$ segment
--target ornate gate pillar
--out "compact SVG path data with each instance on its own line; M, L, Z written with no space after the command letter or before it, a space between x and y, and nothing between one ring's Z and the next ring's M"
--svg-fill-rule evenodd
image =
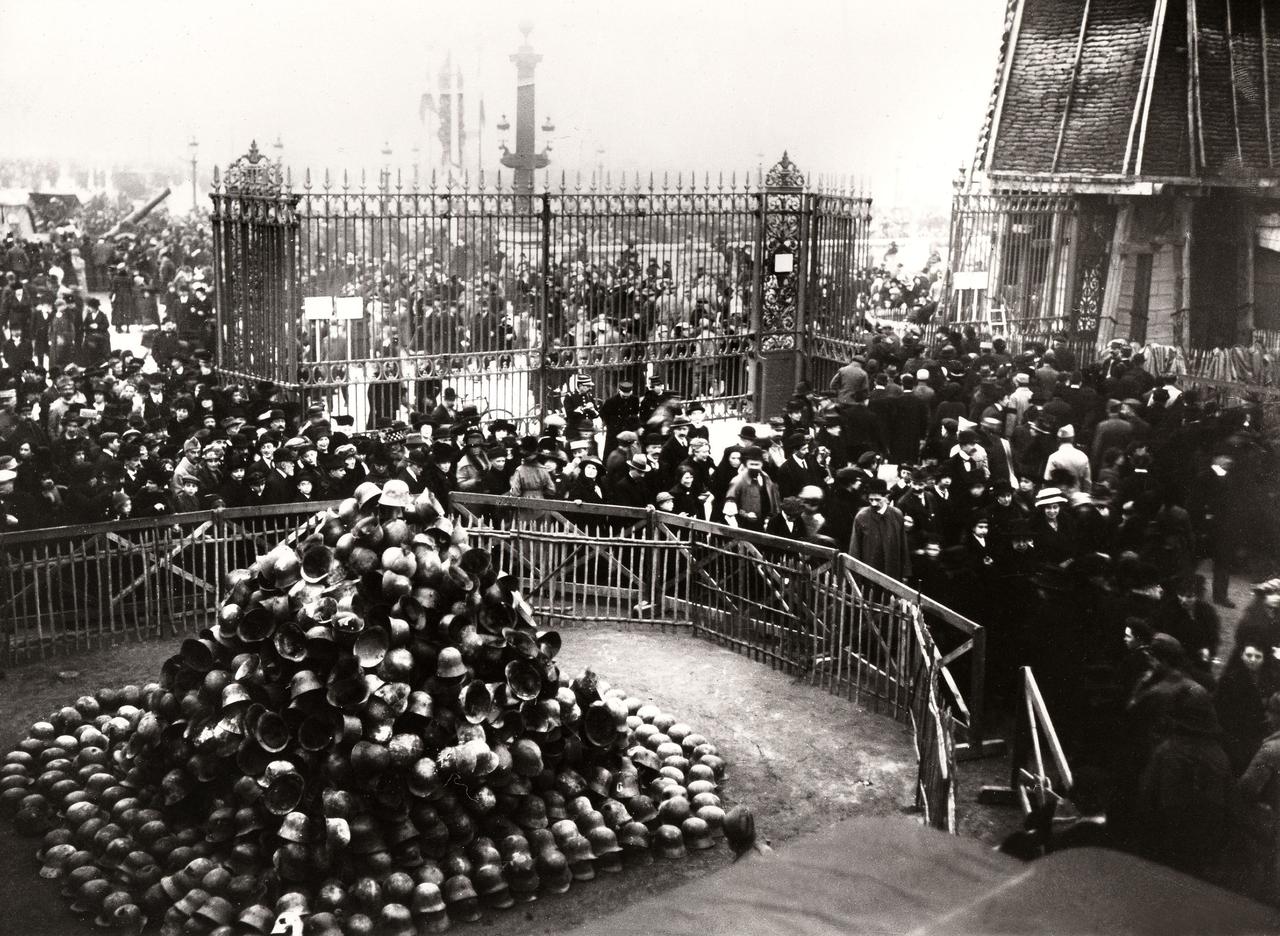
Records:
M809 263L808 234L812 208L803 175L784 151L782 157L766 174L760 201L759 284L756 307L759 320L754 324L759 344L759 378L756 385L756 409L760 420L780 411L793 393L801 368L801 356L804 351L805 274Z
M261 154L254 141L246 154L229 165L221 177L215 166L212 218L214 249L216 320L216 361L221 372L237 377L272 381L288 387L298 380L298 322L301 311L297 278L299 226L296 208L300 196L294 194L280 164Z

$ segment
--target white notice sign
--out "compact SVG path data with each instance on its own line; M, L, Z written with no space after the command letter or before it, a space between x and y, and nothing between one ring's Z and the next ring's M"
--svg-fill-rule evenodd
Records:
M335 314L338 319L357 320L364 318L364 300L360 297L339 297L334 300Z
M334 314L334 297L325 296L321 297L303 297L303 319L308 320L326 320L332 318Z

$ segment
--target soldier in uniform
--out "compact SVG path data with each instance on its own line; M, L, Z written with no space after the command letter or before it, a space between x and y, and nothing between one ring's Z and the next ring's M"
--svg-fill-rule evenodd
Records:
M643 423L647 423L652 419L659 408L674 398L674 394L668 392L665 379L661 374L654 373L648 380L649 386L640 403L640 418Z
M634 384L630 381L619 381L618 391L605 402L599 410L605 431L603 447L605 453L611 453L617 446L619 432L638 432L641 424L641 402L634 392Z
M594 394L594 380L587 374L577 374L574 380L575 390L564 397L563 404L566 422L566 435L568 440L585 439L590 442L590 450L593 455L598 454L594 437L597 424L600 420L600 404Z

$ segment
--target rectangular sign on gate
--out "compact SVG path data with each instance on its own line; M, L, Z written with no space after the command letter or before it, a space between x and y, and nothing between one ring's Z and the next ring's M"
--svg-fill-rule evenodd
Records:
M320 297L304 297L303 302L303 319L310 321L327 320L334 317L334 298L327 296Z
M319 321L336 319L343 320L358 320L364 318L364 300L360 297L342 297L320 296L318 297L304 297L303 302L303 318L310 321Z
M350 320L358 320L364 318L364 299L358 297L339 297L334 300L334 316L339 319Z
M952 280L953 288L959 290L965 289L986 290L988 285L989 277L989 271L982 270L980 271L958 271L953 273Z

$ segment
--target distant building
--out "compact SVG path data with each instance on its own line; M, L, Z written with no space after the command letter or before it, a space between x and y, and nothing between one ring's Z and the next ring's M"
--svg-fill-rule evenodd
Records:
M1280 0L1009 0L995 83L975 157L958 188L953 214L948 313L952 319L1018 322L1023 328L1191 347L1210 347L1249 343L1253 329L1280 329Z

